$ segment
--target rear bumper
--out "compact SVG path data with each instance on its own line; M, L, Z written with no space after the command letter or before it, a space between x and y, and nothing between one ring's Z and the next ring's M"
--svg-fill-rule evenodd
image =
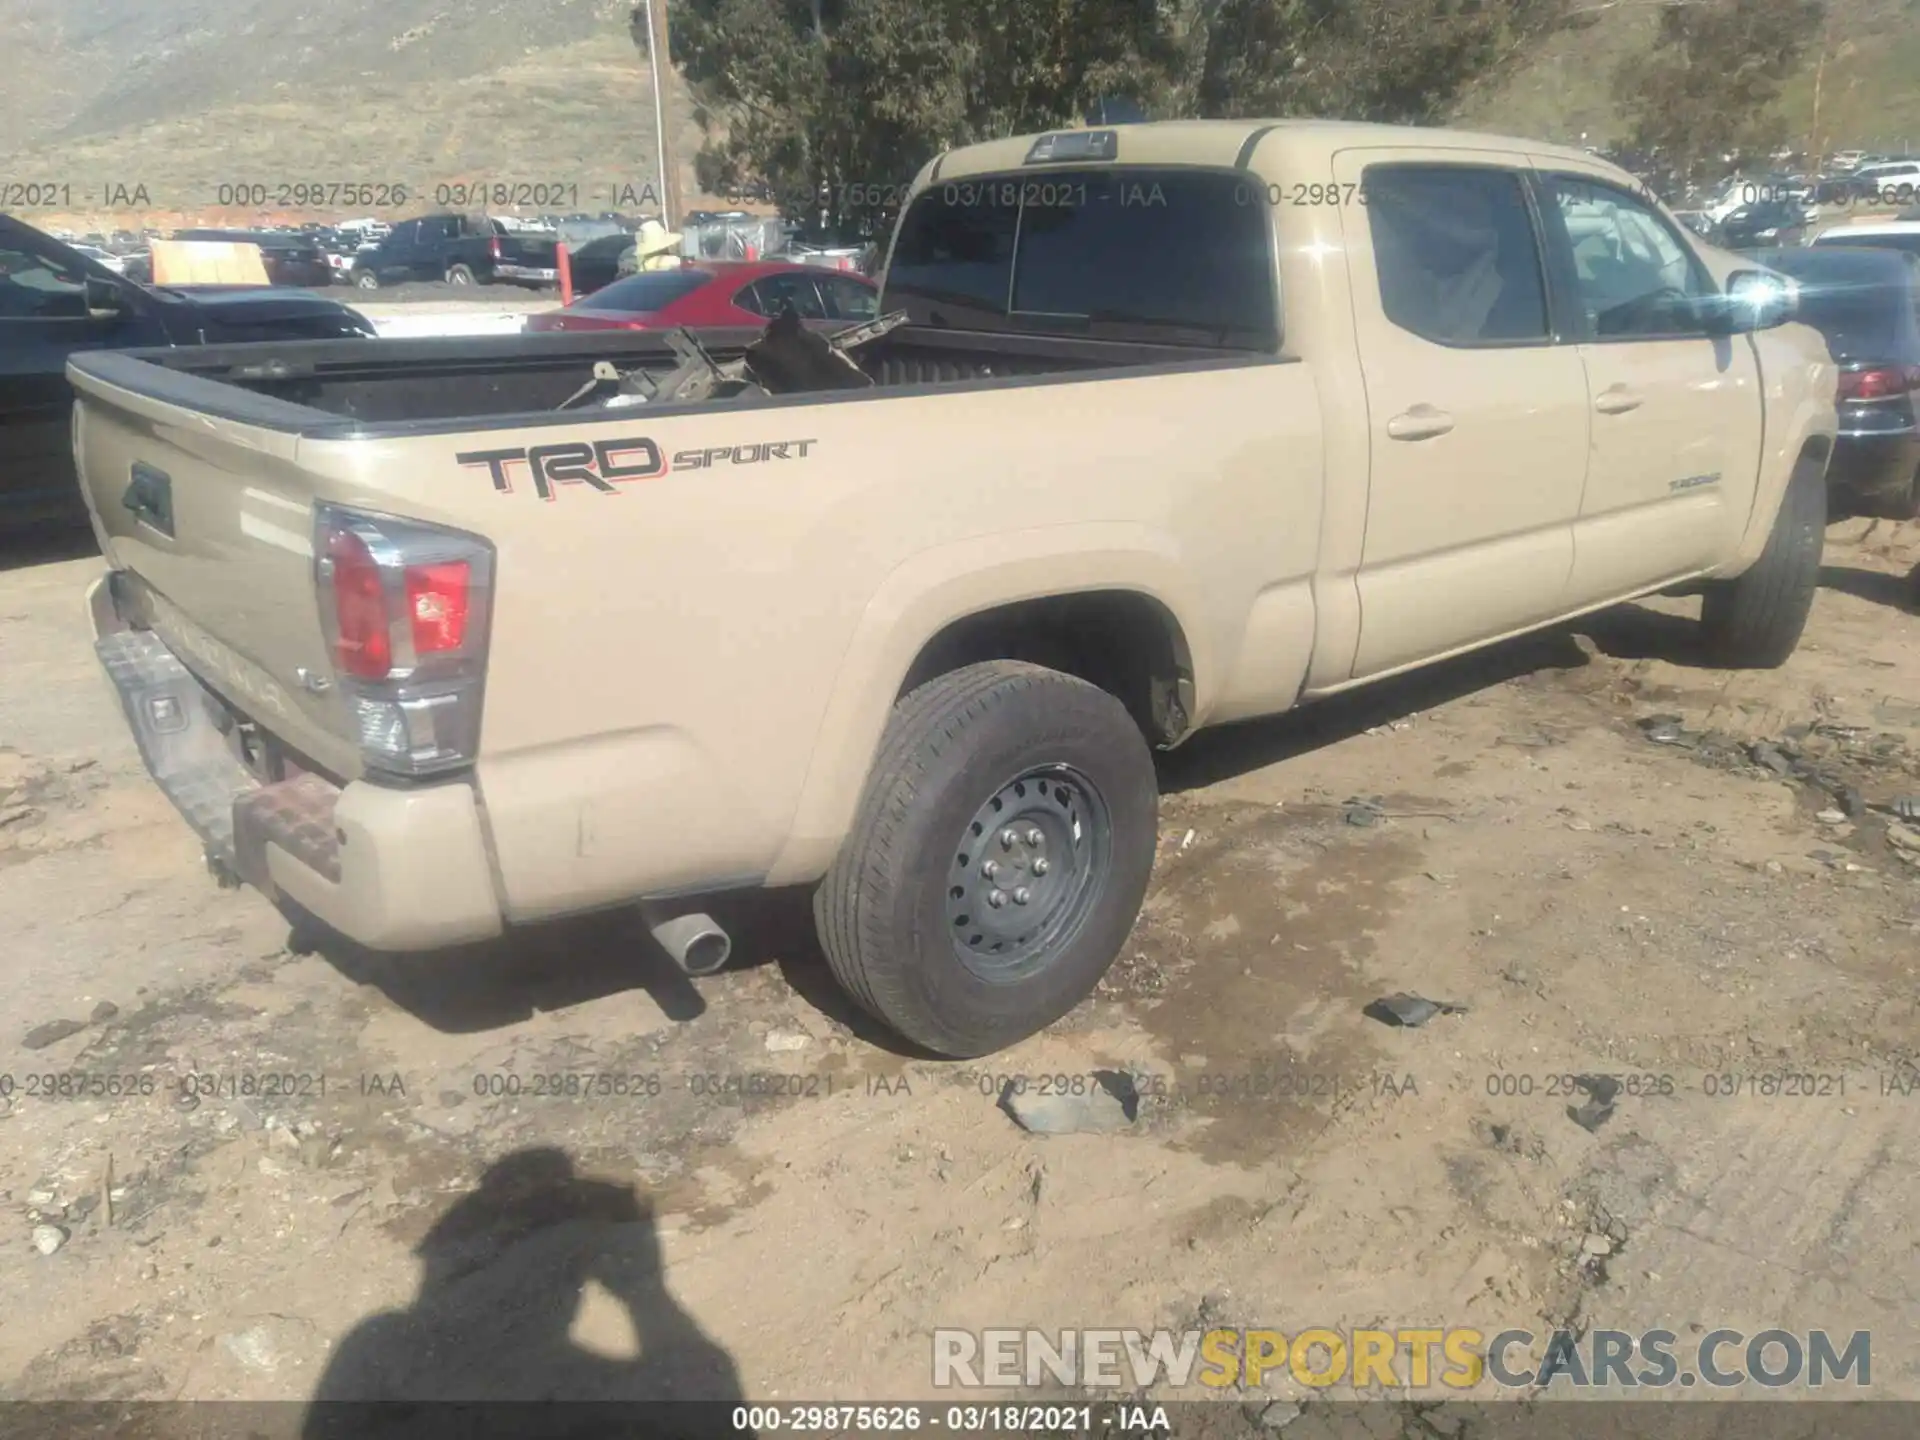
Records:
M496 279L521 282L556 283L558 278L557 267L539 267L508 263L501 263L494 266L493 273Z
M497 936L505 928L475 794L469 783L454 781L403 789L356 781L340 787L313 773L266 785L240 762L218 722L220 708L209 692L153 632L118 628L104 577L89 594L98 656L120 700L148 771L204 842L210 859L276 900L289 899L345 936L377 951L427 949Z

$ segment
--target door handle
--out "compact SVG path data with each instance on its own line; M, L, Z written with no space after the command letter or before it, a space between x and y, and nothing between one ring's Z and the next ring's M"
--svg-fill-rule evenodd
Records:
M1435 437L1448 433L1453 429L1455 422L1451 415L1423 402L1392 418L1387 422L1386 431L1389 437L1398 440L1417 440Z
M1638 392L1624 385L1616 384L1596 398L1594 403L1597 410L1605 414L1622 414L1638 408L1643 402L1644 397Z

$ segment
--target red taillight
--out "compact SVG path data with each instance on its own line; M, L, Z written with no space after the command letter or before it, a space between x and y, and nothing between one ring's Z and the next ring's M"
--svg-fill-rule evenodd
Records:
M1875 400L1920 391L1920 366L1880 367L1842 372L1839 379L1839 398L1846 400Z
M492 259L498 262L502 257L502 250L501 241L498 236L493 236L490 241L490 254Z
M465 560L408 566L404 572L409 617L415 654L422 655L459 650L465 642L469 607L470 566Z
M392 669L392 654L383 573L362 539L350 530L333 530L327 538L327 557L332 563L332 587L335 615L335 662L344 673L360 679L376 680L386 678Z
M324 503L316 506L316 587L323 633L329 646L344 712L338 716L356 731L360 751L370 770L409 775L435 773L470 763L477 753L494 565L493 548L478 537L418 521L367 514ZM316 696L330 687L311 685Z

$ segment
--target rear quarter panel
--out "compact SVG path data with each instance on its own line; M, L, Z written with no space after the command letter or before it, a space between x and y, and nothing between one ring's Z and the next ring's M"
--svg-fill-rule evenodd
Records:
M1158 598L1183 626L1196 670L1197 719L1227 701L1283 709L1297 691L1312 641L1310 581L1319 540L1319 406L1305 365L1271 362L1184 372L769 405L404 439L304 443L299 461L326 497L436 521L492 537L499 556L479 777L510 915L525 919L687 886L808 879L824 871L847 826L899 686L921 646L951 620L995 605L1065 591L1124 586ZM543 500L521 464L502 490L463 453L571 441L652 441L669 472L600 489L561 483ZM1250 614L1289 614L1301 623L1269 627L1262 655L1243 658ZM787 444L787 459L764 458L767 442Z

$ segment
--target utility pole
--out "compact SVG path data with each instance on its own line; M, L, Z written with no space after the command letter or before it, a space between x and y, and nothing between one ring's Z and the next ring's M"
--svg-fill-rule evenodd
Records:
M671 74L667 0L641 0L645 7L656 126L656 157L658 166L663 222L670 230L683 214L678 169L669 123L668 90Z

